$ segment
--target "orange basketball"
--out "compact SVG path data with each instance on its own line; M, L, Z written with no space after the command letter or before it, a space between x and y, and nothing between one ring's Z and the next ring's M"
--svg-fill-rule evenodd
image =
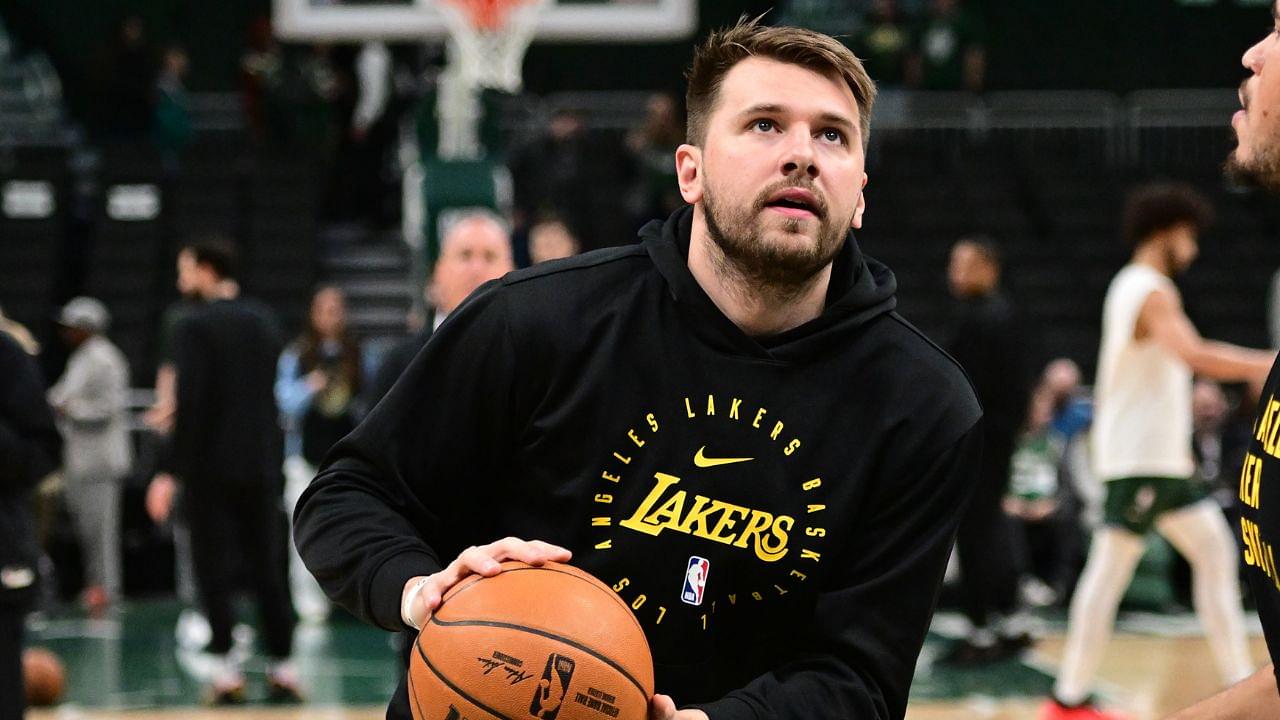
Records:
M551 720L645 720L653 690L653 664L646 637L629 607L607 586L583 570L552 562L538 568L519 562L505 562L501 573L491 579L472 575L447 593L441 606L419 633L410 661L408 687L414 720L485 720L492 718Z
M53 652L44 648L34 647L25 650L23 654L23 673L27 705L34 707L50 706L58 702L64 692L65 682L65 673L61 662Z

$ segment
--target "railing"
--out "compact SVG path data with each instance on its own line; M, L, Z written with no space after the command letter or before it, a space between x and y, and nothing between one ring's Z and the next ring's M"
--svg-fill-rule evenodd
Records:
M1230 115L1239 107L1235 89L1209 89L1139 90L1123 96L1101 91L1024 91L983 93L885 90L879 94L872 120L872 138L914 133L954 135L958 139L986 140L995 137L1016 137L1019 142L1070 146L1073 142L1098 149L1098 158L1116 165L1219 163L1230 142ZM635 91L563 92L543 97L527 96L512 101L513 110L504 116L504 127L516 137L537 135L546 126L554 112L568 108L580 113L589 129L618 132L634 126L643 117L649 93Z

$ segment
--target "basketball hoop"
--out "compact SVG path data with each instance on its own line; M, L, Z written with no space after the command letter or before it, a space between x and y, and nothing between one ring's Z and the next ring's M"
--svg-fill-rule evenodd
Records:
M522 59L533 38L539 15L548 0L438 0L437 4L449 32L448 65L442 76L437 110L441 129L438 153L442 158L474 158L480 155L478 128L480 117L479 92L486 87L512 93L522 89Z
M489 31L499 28L504 24L508 11L522 4L524 0L443 0L444 4L453 6L470 16L471 23L474 27Z

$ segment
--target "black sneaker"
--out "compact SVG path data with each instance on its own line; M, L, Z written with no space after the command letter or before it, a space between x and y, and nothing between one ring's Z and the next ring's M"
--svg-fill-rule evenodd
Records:
M978 645L966 639L954 643L938 660L939 664L963 668L989 665L1000 661L1008 657L999 642L988 645Z
M1035 640L1029 633L1023 632L1016 635L1002 636L999 639L998 644L1007 657L1014 657L1031 648L1035 644Z

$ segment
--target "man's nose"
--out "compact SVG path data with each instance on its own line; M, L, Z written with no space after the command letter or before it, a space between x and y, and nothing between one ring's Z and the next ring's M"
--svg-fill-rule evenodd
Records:
M791 175L799 171L803 172L811 178L816 178L819 173L813 145L814 139L806 126L793 129L788 135L782 161L782 172L786 175Z

